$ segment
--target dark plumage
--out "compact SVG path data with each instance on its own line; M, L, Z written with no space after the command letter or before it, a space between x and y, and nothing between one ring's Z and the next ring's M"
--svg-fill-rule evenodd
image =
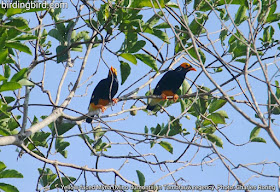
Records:
M173 96L173 100L175 101L178 99L178 95L176 93L182 84L185 78L186 73L191 70L196 71L196 69L191 66L191 65L187 63L183 63L174 70L169 71L166 73L164 75L160 80L156 86L154 90L153 95L161 95L164 100L165 98L166 100L167 96ZM162 99L151 99L151 102L148 104L146 109L150 110L152 111L161 100Z
M112 101L116 103L117 101L118 100L112 98L117 94L118 88L117 71L115 68L111 67L107 78L100 81L95 88L92 94L88 109L90 113L91 112L94 111L95 113L91 116L98 115L101 111L102 113L106 110L106 106ZM92 118L88 118L87 117L86 122L90 123L92 122Z

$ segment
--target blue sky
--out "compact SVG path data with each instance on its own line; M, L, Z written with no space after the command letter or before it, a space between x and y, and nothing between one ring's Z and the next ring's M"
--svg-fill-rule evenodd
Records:
M279 150L268 136L262 129L259 135L265 139L268 143L251 143L240 147L232 146L221 134L215 133L224 140L224 148L218 148L219 152L229 159L235 165L262 162L279 161ZM39 174L37 169L42 168L43 163L25 154L21 158L17 159L16 147L12 146L1 147L1 159L9 169L16 169L24 175L24 179L8 179L3 181L14 185L21 191L31 191L35 189ZM234 184L233 178L218 159L208 166L187 166L173 175L175 179L182 179L178 182L183 185L203 185ZM164 113L152 116L142 111L138 111L137 115L132 117L127 113L103 120L122 120L108 123L112 128L125 131L144 133L144 127L155 127L157 123L168 123L168 116ZM239 144L246 143L249 139L250 132L255 127L227 104L222 108L228 113L227 127L222 130L232 142ZM54 148L51 153L50 159L82 166L95 167L96 156L93 157L81 138L72 137L64 139L72 144L68 148L68 159L63 158L60 154L54 155ZM138 183L136 170L140 170L145 176L147 185L151 184L168 173L167 166L152 166L152 169L146 164L129 159L120 171L123 176L131 181ZM108 70L102 61L97 72L91 79L77 90L76 95L84 94L88 83L92 82L85 97L74 97L68 107L86 114L92 91L99 81L107 76ZM155 153L159 161L176 159L185 149L187 145L168 140L173 146L174 150L173 155L157 144L151 149L149 143L138 144L135 148L142 154ZM45 87L49 90L55 99L56 90L64 70L64 65L48 60L46 67ZM125 140L114 132L109 132L105 135L114 143L119 143L109 148L106 154L114 156L137 154L130 146L124 144ZM250 177L256 174L242 168L233 171L243 182L251 178L248 184L253 185L277 185L277 179L262 177ZM137 65L130 64L131 68L131 74L125 83L120 87L117 95L123 90L150 70L148 66L138 61ZM198 147L191 146L187 153L183 156L182 161L189 161L195 156L192 164L200 164L204 157L212 153L212 150L201 148L197 153ZM83 78L85 80L95 72L100 55L100 46L91 50ZM74 65L70 70L63 86L60 104L68 94L68 85L76 80L82 60L76 59ZM113 168L118 170L126 160L100 157L99 169L105 169ZM266 103L266 87L255 80L250 79L259 102ZM35 87L30 96L30 103L42 103L49 104L48 97ZM279 167L274 164L263 166L252 166L251 168L269 175L279 175ZM108 65L117 68L120 82L120 74L119 61L116 56L105 50L103 56ZM52 107L30 107L29 116L32 120L34 115L38 116L51 114ZM189 141L194 133L195 123L196 118L190 115L190 120L183 118L180 122L191 134L187 137ZM132 100L125 103L121 102L111 108L108 108L104 114L109 114L119 112L123 105L126 110L136 101ZM113 51L118 51L123 40L124 36L120 35L108 45ZM31 74L32 81L37 81L41 80L43 64L37 66ZM28 67L33 58L25 53L19 53L22 67ZM195 83L211 88L214 88L213 84L202 74ZM210 33L218 30L217 20L213 16L206 26ZM109 184L113 184L115 176L111 173L99 174L103 181ZM180 114L180 104L176 103L166 110L175 117ZM62 19L72 18L76 14L72 7L62 11ZM223 82L231 77L224 71L221 74L212 74L217 82ZM78 177L81 172L69 168L61 167L62 171L69 176ZM92 173L86 173L88 185L100 184ZM33 28L37 23L34 18L34 13L27 13L26 17L30 23ZM155 184L162 185L174 182L172 177L168 176ZM167 164L169 170L173 171L185 165L180 163ZM195 79L201 69L196 66L197 72L189 72L186 78ZM55 49L59 42L49 36L48 40L52 41L52 53L55 54ZM248 107L240 105L242 110L254 118L254 115ZM125 94L146 82L151 75L128 90ZM224 89L236 88L230 94L234 94L240 92L234 83ZM143 13L145 21L153 15L149 9ZM80 133L76 126L64 136ZM81 53L71 52L71 57L84 56L85 50ZM158 45L163 44L160 40L147 34ZM162 75L150 83L153 89ZM138 92L139 96L144 95L148 88L148 86ZM276 136L280 135L279 127L273 126ZM81 128L91 130L89 124L83 123ZM52 23L49 16L44 19L44 24ZM151 44L147 43L145 48L154 52ZM207 55L206 63L213 61L213 57ZM65 111L68 115L80 116L73 112ZM118 178L117 184L127 185ZM146 160L155 161L152 156L148 156ZM81 178L76 185L85 184ZM262 76L259 71L252 73L258 76ZM211 35L214 39L218 37L219 33ZM240 78L240 82L244 86L244 78ZM143 106L142 102L137 102L136 106ZM51 170L55 172L53 166L47 165ZM275 115L275 123L280 123ZM47 126L42 131L50 131ZM186 60L182 59L175 67ZM201 144L208 145L204 139ZM173 43L168 49L173 50ZM171 64L166 62L164 68ZM236 67L241 64L235 61ZM168 35L172 36L172 32L168 31ZM235 12L236 6L230 11ZM51 31L53 26L46 28ZM133 137L143 139L138 135ZM275 70L273 65L270 70ZM214 154L210 157L217 158ZM276 53L278 50L270 50ZM197 91L193 87L191 91ZM237 98L243 100L243 96Z

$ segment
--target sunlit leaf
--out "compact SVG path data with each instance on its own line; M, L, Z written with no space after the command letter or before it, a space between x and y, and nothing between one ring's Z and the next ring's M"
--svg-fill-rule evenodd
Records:
M135 57L140 60L144 63L151 67L153 69L158 72L158 70L156 62L153 57L149 56L151 55L143 54L135 54Z
M170 143L165 141L161 141L159 144L165 149L172 154L173 154L173 147Z
M24 68L22 69L18 72L15 74L13 76L10 81L13 82L17 82L25 77L26 73L28 70L28 68Z
M207 134L206 137L207 139L217 146L223 148L223 143L222 139L217 136L213 134Z
M255 138L251 139L251 142L259 142L266 143L266 140L260 137L253 137Z
M18 50L29 54L32 55L32 53L29 47L19 42L8 42L6 43L6 47L8 47L13 48Z
M120 56L134 64L137 64L137 61L135 56L129 53L123 53L118 56Z
M9 169L7 169L0 172L0 178L23 178L23 175L22 174L15 170Z
M250 136L250 140L251 140L257 137L261 129L260 127L256 127L251 131Z
M235 16L235 18L234 22L237 26L239 25L248 18L246 14L247 10L248 9L244 6L240 6Z
M19 83L15 82L5 82L7 83L2 83L4 84L0 85L0 92L7 91L12 91L18 89L22 87Z

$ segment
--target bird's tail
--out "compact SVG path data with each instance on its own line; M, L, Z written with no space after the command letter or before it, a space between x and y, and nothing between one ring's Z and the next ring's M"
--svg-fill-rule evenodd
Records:
M148 110L149 110L153 111L156 106L157 105L151 106L153 105L148 104L146 108Z
M91 123L93 119L94 118L88 118L90 117L86 118L86 122L89 123ZM92 115L92 117L93 117L93 116Z

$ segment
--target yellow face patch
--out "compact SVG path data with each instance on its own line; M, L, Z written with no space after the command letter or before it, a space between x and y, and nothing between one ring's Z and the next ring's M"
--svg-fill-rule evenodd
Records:
M187 68L191 67L191 65L187 63L182 63L180 66L186 69Z
M113 68L112 65L109 72L109 75L110 77L112 72L115 76L117 76L117 72L116 68Z

